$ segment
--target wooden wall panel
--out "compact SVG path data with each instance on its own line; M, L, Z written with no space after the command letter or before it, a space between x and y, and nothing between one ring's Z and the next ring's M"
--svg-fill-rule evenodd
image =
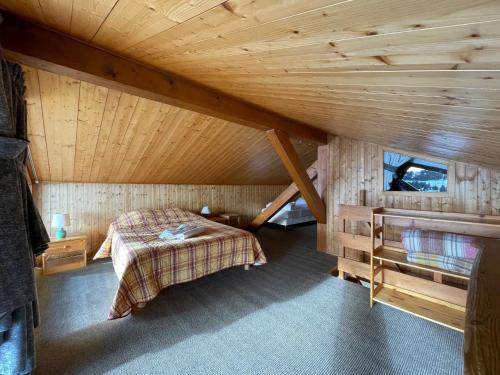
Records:
M67 229L68 233L87 235L90 254L95 253L105 237L109 224L122 213L132 210L152 208L156 209L177 207L198 213L203 205L208 205L213 213L234 212L242 214L242 221L245 225L256 216L265 205L275 199L286 187L285 185L196 185L120 184L72 183L51 183L43 182L35 186L34 197L44 222L51 235L54 235L54 228L50 227L51 218L53 214L58 212L69 213L71 217L71 226Z
M336 219L338 204L348 204L387 207L409 209L494 215L500 215L500 170L495 170L458 162L455 163L455 187L453 196L447 197L432 197L415 195L395 196L381 194L379 180L380 157L382 146L342 137L331 137L328 144L330 157L328 168L329 179L327 200L328 232L328 251L337 254L338 248L333 233L340 230L340 220ZM355 228L351 223L347 222L347 231L369 235L363 228ZM397 239L399 232L388 227L386 239ZM360 253L356 251L346 251L346 256L360 261ZM365 202L359 197L366 197Z

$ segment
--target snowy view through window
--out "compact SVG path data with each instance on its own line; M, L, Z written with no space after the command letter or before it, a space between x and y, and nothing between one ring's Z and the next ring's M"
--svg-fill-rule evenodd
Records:
M424 159L409 156L394 152L384 151L384 191L409 191L432 192L447 192L448 184L448 165Z

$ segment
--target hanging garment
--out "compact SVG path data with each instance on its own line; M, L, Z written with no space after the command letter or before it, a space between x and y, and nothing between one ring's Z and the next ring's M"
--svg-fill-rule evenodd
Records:
M33 271L35 256L41 254L48 246L49 238L39 214L33 202L25 174L25 163L27 152L26 106L24 100L24 83L21 66L5 61L0 55L0 374L5 375L30 373L34 366L34 352L33 329L38 323L37 295Z

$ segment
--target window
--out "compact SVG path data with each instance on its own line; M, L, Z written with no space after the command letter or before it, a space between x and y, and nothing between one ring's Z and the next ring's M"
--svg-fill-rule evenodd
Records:
M417 156L413 156L390 150L383 150L383 192L398 193L406 192L408 195L423 193L449 195L452 181L449 177L453 177L452 170L450 163L433 159L433 160Z

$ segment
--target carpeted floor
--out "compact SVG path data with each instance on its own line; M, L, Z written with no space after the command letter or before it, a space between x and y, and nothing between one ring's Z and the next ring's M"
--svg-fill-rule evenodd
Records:
M260 230L258 236L269 259L268 265L245 271L240 266L196 281L168 288L137 314L115 321L106 321L106 315L118 282L110 263L94 264L85 269L41 278L39 284L42 324L38 331L38 368L35 375L90 374L330 374L415 374L450 375L462 373L462 352L463 336L456 332L379 304L370 310L368 303L368 289L329 276L328 271L335 263L336 258L315 252L315 226L297 228L289 232L266 228Z

